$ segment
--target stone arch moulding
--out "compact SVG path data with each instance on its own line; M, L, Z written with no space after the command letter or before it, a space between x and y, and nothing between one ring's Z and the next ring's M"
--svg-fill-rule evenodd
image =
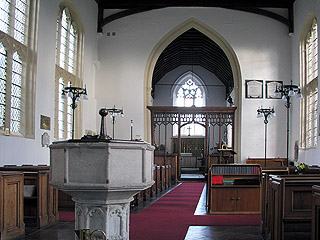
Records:
M190 18L173 29L166 34L155 46L152 50L147 61L145 70L144 79L144 132L145 140L149 142L151 141L151 115L147 107L151 105L152 76L156 62L160 55L167 46L175 39L183 33L192 28L197 30L204 34L208 37L213 41L218 44L225 53L230 63L232 69L234 81L234 95L235 97L234 102L237 109L235 116L236 125L235 140L235 150L237 153L235 161L239 162L241 158L241 148L240 144L241 140L241 115L242 103L241 94L242 90L240 66L238 59L233 49L229 43L217 32L209 26L205 24L194 18Z

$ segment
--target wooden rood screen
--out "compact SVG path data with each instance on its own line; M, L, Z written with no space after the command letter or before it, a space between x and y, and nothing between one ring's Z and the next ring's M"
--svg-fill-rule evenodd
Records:
M150 106L146 107L151 111L151 124L152 144L156 145L157 148L155 152L156 155L163 155L166 162L166 155L176 153L179 159L183 152L181 148L182 143L181 139L189 137L203 139L204 145L203 154L205 171L208 171L208 154L216 154L218 149L225 147L229 149L234 149L235 133L235 113L236 107L183 107L161 106ZM190 127L189 130L189 134L181 134L181 128L190 124L199 125L204 128L203 134L190 134ZM178 161L177 167L178 169L178 174L180 177L180 161ZM174 142L178 142L178 147L174 146ZM174 152L174 148L179 151Z

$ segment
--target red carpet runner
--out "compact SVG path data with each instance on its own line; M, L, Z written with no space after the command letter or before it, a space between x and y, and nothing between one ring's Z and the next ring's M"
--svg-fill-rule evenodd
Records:
M183 240L187 232L189 226L214 226L239 225L259 225L260 221L260 215L193 215L204 187L204 183L183 183L164 196L156 202L138 214L130 214L130 240ZM60 212L60 221L74 221L74 213L68 214L65 212Z
M138 214L131 214L130 221L130 240L183 240L187 232L189 226L233 225L259 225L260 221L260 215L193 215L204 186L204 183L183 183L143 211Z

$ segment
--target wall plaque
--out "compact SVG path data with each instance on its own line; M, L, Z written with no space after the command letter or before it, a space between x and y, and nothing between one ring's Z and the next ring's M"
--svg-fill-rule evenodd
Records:
M246 87L246 98L263 98L263 80L247 80L245 81Z

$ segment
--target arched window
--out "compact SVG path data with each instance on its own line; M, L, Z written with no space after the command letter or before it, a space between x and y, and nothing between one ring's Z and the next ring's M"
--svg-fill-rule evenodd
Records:
M0 1L0 133L7 135L13 135L34 138L34 89L36 58L35 52L36 41L34 31L36 28L37 23L35 20L38 13L38 0L8 0L4 1Z
M173 97L173 106L186 107L196 106L197 107L202 107L206 105L206 95L204 86L203 82L199 76L198 76L194 73L190 71L189 71L178 78L174 85L172 99Z
M301 147L305 149L317 147L318 118L317 117L318 95L318 31L317 22L316 18L312 17L307 22L305 26L301 41L301 82L303 97L301 104L301 124L300 143Z
M191 107L193 106L198 107L202 107L206 106L206 89L204 84L200 77L193 72L189 71L180 76L175 83L172 90L173 106L186 107ZM191 123L186 125L181 128L181 135L190 136L205 136L205 128L197 123ZM178 135L178 130L176 124L173 129L174 135ZM181 125L186 124L185 122L182 122Z
M56 46L56 67L55 74L56 86L55 129L55 139L68 139L72 138L72 118L71 99L69 98L65 101L61 99L62 88L72 85L80 87L82 83L82 57L83 31L81 25L80 20L75 17L76 14L73 8L62 4L59 9L59 13L57 23ZM75 134L77 135L81 134L81 128L79 122L81 122L81 108L77 108L78 112L75 111L77 121L75 121Z

